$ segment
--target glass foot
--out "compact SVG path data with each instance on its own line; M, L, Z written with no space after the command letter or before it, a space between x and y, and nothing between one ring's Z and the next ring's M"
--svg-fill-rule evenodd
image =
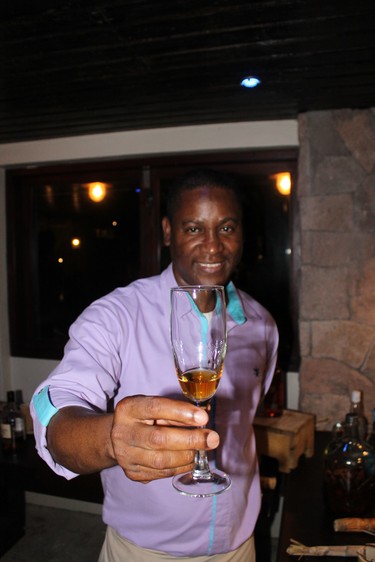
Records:
M200 498L213 496L221 493L227 490L231 485L231 479L227 474L218 470L214 470L208 478L196 476L191 472L176 476L172 480L173 487L179 492L184 495Z

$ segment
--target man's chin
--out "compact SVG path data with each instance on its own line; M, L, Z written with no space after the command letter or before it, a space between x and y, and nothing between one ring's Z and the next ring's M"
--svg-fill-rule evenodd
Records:
M206 285L218 285L225 286L228 282L229 280L227 275L209 274L204 274L200 274L196 276L197 282L196 280L194 284Z

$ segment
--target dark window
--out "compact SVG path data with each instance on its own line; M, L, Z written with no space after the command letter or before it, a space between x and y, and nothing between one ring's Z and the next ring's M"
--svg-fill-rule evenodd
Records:
M296 324L296 299L294 284L296 265L293 255L293 196L283 196L276 191L273 173L290 171L295 187L296 151L249 152L157 158L11 170L7 172L7 234L10 325L12 355L29 357L60 358L67 339L68 327L85 306L102 295L141 276L156 274L169 263L168 250L162 247L160 222L164 207L165 193L171 178L194 167L211 167L236 174L244 196L244 220L245 248L242 262L235 276L237 285L250 293L269 309L277 321L281 333L280 360L284 368L296 368L298 364L298 346ZM106 195L100 203L89 198L89 184L100 181L106 188Z
M139 199L140 188L137 184L118 181L110 185L96 184L98 188L108 190L102 202L94 202L88 196L88 191L85 186L57 181L49 185L40 185L34 189L35 240L33 241L36 251L36 275L39 281L36 286L36 296L38 304L40 321L39 330L41 338L60 336L66 337L67 330L71 322L81 311L83 307L102 295L112 290L114 286L127 284L139 274Z

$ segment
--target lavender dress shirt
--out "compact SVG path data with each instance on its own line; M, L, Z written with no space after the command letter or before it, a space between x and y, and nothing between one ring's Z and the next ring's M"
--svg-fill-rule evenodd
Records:
M198 556L222 553L236 549L252 534L260 508L261 496L254 434L252 423L259 401L270 385L276 362L278 335L274 320L260 304L230 283L227 288L229 298L227 319L228 333L228 350L223 374L215 400L213 424L222 442L210 461L232 476L232 487L216 497L196 499L180 495L172 486L171 479L158 480L145 485L129 480L119 466L101 472L104 493L103 520L125 538L143 547L161 551L176 556ZM107 412L108 400L114 397L114 403L129 395L142 394L182 398L175 371L169 337L170 288L177 285L170 265L160 276L139 280L96 301L83 312L71 327L63 359L57 367L36 390L31 405L37 449L40 455L55 472L69 479L77 475L52 460L46 445L46 427L53 414L64 406L75 405Z

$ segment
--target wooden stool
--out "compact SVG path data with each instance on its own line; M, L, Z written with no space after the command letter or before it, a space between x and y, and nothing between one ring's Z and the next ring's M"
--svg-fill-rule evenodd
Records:
M300 456L304 454L307 457L312 457L314 453L314 445L315 415L292 410L284 410L281 416L277 417L256 417L254 421L254 427L256 438L258 456L264 455L277 459L279 463L279 472L288 473L293 469L297 467Z

